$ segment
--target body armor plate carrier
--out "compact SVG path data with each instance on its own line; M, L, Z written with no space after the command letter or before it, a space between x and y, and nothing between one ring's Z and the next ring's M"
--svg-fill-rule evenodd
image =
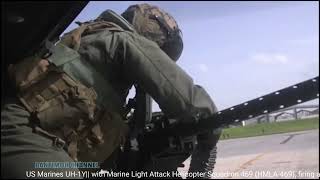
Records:
M118 31L125 31L123 28L112 22L101 21L93 22L84 23L79 27L63 36L60 42L54 47L52 55L47 59L42 59L36 56L26 58L19 63L9 67L9 73L18 90L18 96L20 100L38 123L37 130L41 129L46 133L60 138L65 141L69 155L76 161L97 161L101 162L107 158L119 145L124 144L125 139L128 129L119 110L120 105L114 104L118 97L106 80L99 74L94 69L90 64L83 61L77 51L80 46L80 41L83 34L90 34L101 30ZM80 80L85 78L79 77L79 73L73 73L78 67L82 70L80 76L86 76L85 71L89 71L100 87L96 87L92 84Z

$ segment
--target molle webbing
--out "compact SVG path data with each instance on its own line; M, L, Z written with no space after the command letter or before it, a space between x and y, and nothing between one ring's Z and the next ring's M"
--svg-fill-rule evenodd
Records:
M114 110L120 112L122 107L119 95L116 92L112 87L108 80L105 79L102 74L101 74L88 62L84 59L81 58L79 54L75 51L60 43L55 46L53 50L53 54L48 60L70 76L72 78L82 83L88 87L92 87L97 93L97 105Z
M18 95L21 97L19 97L23 104L25 105L29 112L40 112L45 110L51 106L57 104L60 98L62 101L66 99L62 96L58 98L55 97L62 95L61 94L61 92L65 92L76 85L76 83L72 79L65 75L60 73L56 73L52 71L49 71L46 76L45 80L41 80L34 84L29 87L23 92Z

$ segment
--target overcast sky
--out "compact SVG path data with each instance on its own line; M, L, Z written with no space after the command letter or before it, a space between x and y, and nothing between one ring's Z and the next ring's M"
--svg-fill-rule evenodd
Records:
M319 75L319 3L315 1L299 2L235 2L199 1L195 2L189 1L162 1L147 2L156 5L170 13L177 21L183 33L184 49L178 64L189 74L193 77L194 81L206 89L220 110L246 101ZM91 1L74 21L84 21L96 18L103 10L110 9L120 14L131 4L141 3L143 1ZM73 29L76 25L72 23L66 31ZM308 103L318 104L318 99ZM157 105L153 110L158 110Z

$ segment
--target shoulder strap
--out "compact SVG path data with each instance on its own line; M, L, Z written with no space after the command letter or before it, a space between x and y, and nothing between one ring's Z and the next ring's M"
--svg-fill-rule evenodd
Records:
M132 25L124 18L120 15L119 15L113 11L111 10L105 10L107 11L103 12L103 20L105 21L112 22L118 25L122 28L127 31L134 32L136 32Z
M67 33L62 37L60 42L71 48L75 50L78 50L80 46L81 37L84 32L88 27L89 24L85 24L73 30L68 33Z
M80 56L78 52L70 48L62 43L58 43L57 45L52 48L52 55L46 59L50 62L57 66L58 67L62 65L77 59L80 59Z
M81 41L81 37L84 35L95 33L102 30L119 31L125 31L136 32L131 24L125 19L111 10L108 10L104 12L103 20L101 21L90 21L85 23L81 23L79 27L67 33L62 37L60 42L73 49L77 51L79 49Z
M111 22L103 21L90 21L92 22L83 23L77 28L65 34L61 37L60 43L62 43L72 49L76 50L77 51L79 49L81 41L81 37L86 35L96 33L100 31L106 30L113 31L124 31L124 29L115 23Z

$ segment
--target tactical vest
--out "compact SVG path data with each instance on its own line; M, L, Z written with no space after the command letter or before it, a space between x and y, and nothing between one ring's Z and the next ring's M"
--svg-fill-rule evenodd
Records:
M122 107L120 99L118 95L102 74L95 70L92 65L79 55L77 51L80 46L81 36L100 31L134 31L130 24L124 19L113 12L109 11L110 15L109 21L95 21L82 24L77 28L63 36L61 40L52 50L52 54L48 59L50 65L46 64L45 60L36 57L30 57L11 67L9 72L14 79L19 90L18 96L29 112L33 114L39 122L39 125L46 133L55 135L64 140L67 144L67 151L72 158L77 161L103 161L117 148L124 143L128 128L123 119L121 112Z

